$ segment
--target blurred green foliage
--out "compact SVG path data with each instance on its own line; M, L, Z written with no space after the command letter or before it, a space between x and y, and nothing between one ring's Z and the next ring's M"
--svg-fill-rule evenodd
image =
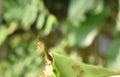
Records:
M116 65L119 64L120 49L120 31L119 26L120 24L118 23L120 18L119 16L120 12L119 0L112 1L106 0L90 0L92 1L84 0L66 0L68 1L60 0L19 0L1 0L0 4L2 4L2 6L0 6L0 77L39 77L43 70L45 66L44 54L39 50L37 48L36 49L38 40L43 41L48 49L53 52L61 54L63 56L55 56L55 66L54 71L57 77L64 77L68 76L70 77L74 77L74 75L78 74L79 70L73 70L70 68L72 64L76 64L81 67L84 72L85 72L83 76L77 76L80 77L102 77L112 75L113 72L104 68L101 68L97 66L91 66L90 64L100 65L117 72L120 73L120 69L118 69L119 65ZM104 40L110 40L110 42L104 42ZM70 59L70 57L76 60L78 61L76 61ZM105 37L101 37L101 35L104 35ZM78 62L81 60L83 62ZM83 64L86 63L88 64Z

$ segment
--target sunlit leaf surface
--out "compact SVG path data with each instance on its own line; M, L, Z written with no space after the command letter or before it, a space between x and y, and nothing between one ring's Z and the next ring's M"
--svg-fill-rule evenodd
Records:
M114 75L114 72L113 72L109 70L98 66L88 65L78 61L70 59L71 58L61 55L56 55L58 54L54 55L55 63L56 67L57 65L58 70L60 73L61 77L105 77L109 76Z

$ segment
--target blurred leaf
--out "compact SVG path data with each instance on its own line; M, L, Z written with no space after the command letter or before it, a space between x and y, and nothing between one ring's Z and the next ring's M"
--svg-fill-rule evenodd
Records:
M39 74L41 69L42 71L44 67L44 65L45 65L43 61L41 61L40 61L39 65L40 66L36 66L36 62L35 61L37 57L38 59L38 56L40 60L42 60L40 58L41 58L40 55L40 53L39 55L37 54L38 52L35 51L35 52L30 55L29 55L22 59L14 63L11 67L6 70L2 76L3 77L19 77L23 76L27 77L31 75L35 75L33 76L37 77L35 76L39 77L36 75L41 75Z
M8 61L4 61L2 62L1 62L0 66L4 66L2 67L7 68L11 66L11 65Z
M96 36L97 36L98 33L100 28L101 28L103 22L106 20L107 16L105 13L103 13L96 15L92 15L88 16L87 20L83 23L82 22L81 26L80 26L74 30L77 30L73 32L75 32L75 33L71 35L73 36L69 37L71 39L72 37L74 41L72 41L76 43L75 44L81 47L88 47L90 44L91 46L91 44Z
M23 11L24 13L23 8L19 7L14 7L12 8L6 12L5 13L4 17L6 21L10 22L14 20L19 20L20 21L21 20L23 16Z
M74 26L79 26L79 24L80 22L85 20L85 13L89 10L91 9L94 4L93 5L94 1L94 0L89 1L87 0L71 0L68 12L68 21L69 19L70 23L71 21Z
M47 8L45 7L44 2L43 0L39 0L39 4L38 7L41 12L44 12L42 11L47 12L48 12Z
M110 68L114 69L114 65L117 57L119 54L118 54L120 51L120 37L117 37L113 42L113 43L109 50L108 49L108 53L107 57L108 63L107 63L109 68Z
M25 73L24 69L25 71L25 66L24 62L19 62L21 63L16 63L12 69L10 70L13 70L13 76L16 77L20 77L21 76L24 71Z
M17 62L18 60L17 56L13 54L9 54L9 56L8 57L11 62Z
M12 72L11 70L6 70L5 74L2 76L3 77L3 76L6 77L13 77Z
M17 47L16 47L15 51L16 55L22 58L23 57L24 57L26 52L25 51L24 47L20 46L19 46Z
M9 45L11 48L15 48L19 45L22 40L21 35L15 35L10 38L9 39Z
M14 21L12 22L11 22L9 27L8 28L7 32L9 33L7 34L13 34L14 30L15 32L19 25L17 22Z
M0 77L1 77L1 76L4 72L5 70L11 67L11 65L7 60L5 61L0 62Z
M120 21L119 23L120 19L120 1L118 1L118 11L117 15L116 26L115 27L116 33L119 33L120 31Z
M55 63L55 64L58 69L60 73L61 77L105 77L109 76L114 75L114 72L111 71L107 69L97 66L96 66L85 64L81 62L73 60L66 56L56 54L54 55Z
M53 27L54 24L55 26L58 25L58 22L55 16L51 14L50 14L47 20L44 32L44 35L48 35L49 34Z
M120 75L115 75L113 76L109 76L112 77L120 77Z
M114 63L108 64L113 66L111 67L110 65L109 68L113 68L111 69L117 72L115 73L118 73L120 75L119 71L120 69L120 60L119 62L120 58L120 49L119 47L119 52L118 53L115 61L114 62Z
M27 73L24 77L39 77L38 73L40 73L38 71L34 70L32 71Z
M15 0L10 0L8 1L4 1L4 4L3 5L6 10L9 10L14 7L17 7L25 5L27 2L28 1L30 0L19 0L13 1Z
M39 14L39 15L37 23L37 27L36 25L37 29L41 29L44 25L45 21L45 17L46 17L45 13L43 13Z
M75 31L70 31L72 32L68 32L70 33L66 35L68 35L67 40L69 46L74 46L76 44L76 40Z
M98 0L94 3L96 4L92 6L96 9L92 9L92 12L95 12L93 13L98 14L102 12L104 8L104 1L102 0Z
M28 30L28 28L29 30L32 24L33 24L36 19L38 12L38 0L31 0L31 3L29 5L28 3L25 9L24 8L25 12L24 13L22 22L24 29Z
M2 45L2 44L6 39L8 35L7 30L7 28L3 25L4 26L0 26L0 45Z
M35 52L36 48L37 39L36 41L36 39L32 40L31 40L28 47L28 51L31 53Z

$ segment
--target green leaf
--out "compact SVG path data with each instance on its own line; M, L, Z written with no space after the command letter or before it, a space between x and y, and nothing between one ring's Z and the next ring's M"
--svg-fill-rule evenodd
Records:
M115 40L113 41L112 45L108 51L108 55L107 56L108 63L107 62L109 68L112 68L113 69L113 68L116 69L115 66L117 66L115 63L116 63L116 59L117 59L117 57L119 57L120 54L120 37L115 38ZM117 64L119 64L118 62ZM119 62L119 61L118 61Z
M76 42L75 40L76 45L80 46L81 47L88 47L88 46L92 44L90 43L92 43L94 39L97 35L101 27L103 22L106 20L107 16L105 13L103 13L96 15L92 15L88 16L87 20L83 23L82 22L81 26L79 26L76 30L75 36L76 38Z
M58 22L55 16L51 14L50 14L47 20L45 28L44 33L45 36L49 34L51 31L53 27L53 25L58 25Z
M18 20L21 21L23 14L23 8L19 7L14 7L12 8L6 12L5 13L4 17L6 21L10 22L14 20Z
M85 20L85 13L89 10L91 9L94 4L93 5L94 1L94 0L89 1L87 0L71 0L70 5L68 11L68 20L73 23L74 26L79 26L79 24L80 22Z
M8 35L7 28L4 26L0 26L0 45L2 45L2 44L6 39Z
M69 57L61 55L55 54L54 56L55 64L60 73L60 76L63 77L107 77L115 74L114 73L114 72L111 71L107 69L97 66L90 65L82 63L82 62L71 59Z
M15 49L17 46L19 47L18 44L19 46L22 40L23 42L21 35L15 35L10 38L9 39L9 45L10 47Z
M48 12L47 8L45 7L44 2L43 0L39 0L39 4L38 7L41 12L44 12L42 11L47 12Z
M11 22L9 27L8 27L7 31L9 35L14 33L18 28L19 24L17 22L13 21L14 22Z
M119 34L120 30L120 21L119 23L120 19L120 15L119 17L120 13L120 9L118 9L118 11L117 15L118 13L117 17L115 29L116 32L114 33ZM120 2L117 3L119 4L118 8L120 8Z
M30 4L28 4L24 10L25 10L23 17L22 23L25 30L26 28L26 30L30 29L31 26L34 22L37 16L38 10L38 0L32 0Z
M36 24L37 29L41 29L43 26L45 22L45 15L46 17L45 13L41 13L38 18L37 25Z

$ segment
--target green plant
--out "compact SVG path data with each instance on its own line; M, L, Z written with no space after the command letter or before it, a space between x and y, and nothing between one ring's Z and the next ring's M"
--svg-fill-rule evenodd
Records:
M58 0L48 0L50 1L44 0L12 0L6 1L1 0L2 7L0 6L0 43L0 77L39 77L42 73L43 69L46 68L46 60L44 60L44 55L40 50L36 48L37 46L38 40L43 41L45 45L48 50L48 55L50 50L53 53L52 58L54 61L51 65L52 69L51 69L54 76L59 77L104 77L114 75L120 73L119 62L119 50L120 46L119 29L119 22L116 24L115 20L119 21L119 10L117 13L117 8L119 8L118 0L113 1L95 0L87 1L89 0L70 0L66 1ZM110 41L112 46L107 47ZM105 67L103 68L96 65L98 65ZM107 40L107 42L104 43L104 40ZM117 15L118 12L118 17Z

